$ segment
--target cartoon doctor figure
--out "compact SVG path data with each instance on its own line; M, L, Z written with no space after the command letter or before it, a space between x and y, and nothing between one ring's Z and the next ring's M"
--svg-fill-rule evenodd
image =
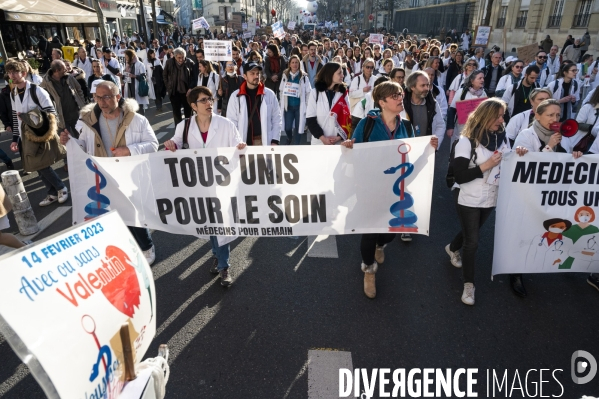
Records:
M562 269L573 269L581 271L587 271L592 262L599 262L599 227L589 224L595 220L595 214L593 209L587 206L583 206L576 210L574 218L577 223L567 230L563 235L571 239L574 247L570 249L568 257L559 268Z
M559 218L553 218L542 222L546 232L535 237L530 244L526 259L526 267L532 272L536 271L557 269L562 262L568 257L568 251L573 247L572 240L564 235L563 233L569 229L573 225L570 221Z

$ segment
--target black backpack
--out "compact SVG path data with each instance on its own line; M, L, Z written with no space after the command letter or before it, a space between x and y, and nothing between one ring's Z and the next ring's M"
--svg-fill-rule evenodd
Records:
M446 183L448 188L452 188L455 183L455 178L453 168L453 161L455 157L455 148L459 141L459 139L452 143L449 157L448 168L446 176ZM469 139L471 146L470 160L476 163L477 156L476 153L476 147L475 143L473 139Z

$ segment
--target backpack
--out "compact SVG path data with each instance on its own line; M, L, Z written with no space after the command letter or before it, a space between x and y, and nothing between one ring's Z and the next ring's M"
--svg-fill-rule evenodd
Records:
M374 127L375 119L367 116L363 132L363 142L368 142L371 134ZM411 133L411 137L416 137L413 130L411 123L407 120L401 119L401 122L408 132L408 137L410 137L410 131Z
M578 89L578 84L577 79L573 79L572 81L574 90L575 93ZM557 91L558 87L558 82L556 79L552 92L554 95Z
M455 156L455 148L460 139L458 139L452 143L449 157L448 168L446 175L446 182L447 186L451 189L455 183L455 177L453 169L453 163ZM476 163L477 156L476 153L476 147L475 143L473 139L469 139L471 146L470 161Z
M188 136L191 119L192 118L186 118L185 121L183 135L182 139L183 141L182 145L183 149L188 149L189 147L188 140Z
M37 94L37 86L39 85L32 83L30 83L30 89L29 94L31 98L40 110L41 108L42 110ZM11 97L14 102L14 93L11 92Z

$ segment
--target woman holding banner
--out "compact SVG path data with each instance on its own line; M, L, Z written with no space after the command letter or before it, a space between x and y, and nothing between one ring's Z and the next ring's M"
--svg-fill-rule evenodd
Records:
M348 137L351 126L351 118L349 106L349 100L346 86L343 81L344 76L341 64L334 62L329 62L322 67L315 78L315 86L309 96L306 114L306 124L312 135L311 144L316 145L320 144L329 145L336 144Z
M192 89L187 95L187 100L194 113L192 117L184 120L177 125L173 138L164 143L166 149L174 152L179 149L237 147L240 151L246 146L234 124L226 118L213 114L214 95L206 86L199 86ZM213 260L210 273L219 274L222 286L228 287L233 283L229 273L230 241L225 244L220 245L216 236L210 236L210 241L212 246Z
M459 250L462 249L461 263L463 272L464 289L461 299L465 305L474 305L475 301L474 275L475 271L475 261L479 240L479 230L496 207L499 180L494 178L499 172L499 166L502 157L502 153L510 151L510 145L503 128L506 105L502 100L493 98L481 103L469 116L455 149L455 156L452 162L452 166L456 182L459 186L459 190L453 190L457 197L456 209L460 220L461 230L446 248L452 259L452 264L457 252L459 259Z
M404 93L400 85L396 82L387 81L377 84L373 91L373 99L378 109L371 110L366 118L362 119L356 128L352 139L344 141L342 145L351 149L355 143L402 139L414 137L410 122L402 120L400 114L404 109L403 103ZM362 234L360 250L362 259L361 268L364 273L364 292L367 297L372 298L376 296L375 274L378 269L378 265L383 263L385 259L384 247L395 238L396 234L382 233ZM433 148L438 149L438 138L432 135L430 143Z
M555 132L550 128L551 124L560 121L561 104L556 99L547 99L538 105L534 114L534 121L531 127L520 132L516 138L514 145L518 155L522 156L529 152L567 152L561 144L562 140L562 136L559 132ZM523 297L527 295L522 279L522 274L518 275L510 275L510 281L513 292L517 295ZM575 159L583 155L582 151L570 151Z
M458 119L457 107L456 102L461 101L470 100L482 98L486 98L487 96L484 90L484 73L480 70L476 70L469 75L463 88L457 89L447 113L447 136L451 138L451 144L460 138L460 134L463 129L463 125L459 124ZM469 61L466 65L472 64L470 63L474 61Z

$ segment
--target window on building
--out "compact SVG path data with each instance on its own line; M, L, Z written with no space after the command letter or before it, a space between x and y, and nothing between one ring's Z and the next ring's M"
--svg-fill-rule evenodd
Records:
M527 18L528 10L520 10L516 22L516 28L525 28L527 20Z
M500 9L500 11L496 26L499 28L503 28L505 25L508 6L502 6Z
M549 17L548 24L548 28L552 27L556 27L559 28L561 24L561 22L563 11L564 4L565 0L555 0L555 4L554 5L552 14Z
M574 17L573 27L587 27L590 19L591 11L592 0L583 0L579 2L578 13Z
M419 7L420 5L420 0L410 0L410 7Z

